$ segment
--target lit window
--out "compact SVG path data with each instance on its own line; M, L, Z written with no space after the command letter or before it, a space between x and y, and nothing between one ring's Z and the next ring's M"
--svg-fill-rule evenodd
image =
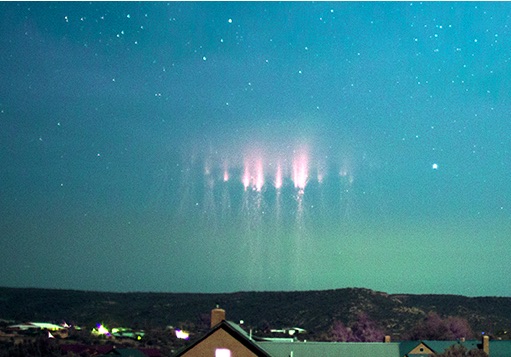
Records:
M231 357L231 351L229 349L219 348L215 350L215 357Z

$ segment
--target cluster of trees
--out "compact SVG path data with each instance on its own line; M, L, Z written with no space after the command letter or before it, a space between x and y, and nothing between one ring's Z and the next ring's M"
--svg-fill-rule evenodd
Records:
M467 320L459 317L449 317L443 318L435 313L430 313L403 336L406 340L456 340L462 338L471 339L475 336ZM346 325L340 321L334 321L328 333L320 336L318 340L342 342L380 342L384 340L385 332L380 326L365 313L359 313L355 320ZM209 314L201 314L194 323L189 321L179 325L179 328L195 332L189 341L179 340L168 328L151 328L146 330L146 334L141 342L133 342L139 347L158 347L163 355L170 355L174 351L197 339L209 330ZM16 344L12 341L6 341L0 344L0 357L53 356L61 356L57 340L50 340L42 335L36 338L26 340L20 344ZM468 350L463 346L457 344L438 356L443 357L483 357L487 355L479 349ZM97 344L98 340L90 335L89 329L78 330L70 329L69 340L89 345Z
M102 336L92 336L89 329L84 329L78 330L71 328L69 332L69 336L64 343L58 338L48 338L48 332L43 330L24 336L22 341L14 338L0 340L0 357L58 357L62 356L83 357L90 357L91 355L87 350L78 354L74 354L71 352L62 352L60 346L69 343L80 345L92 346L107 345L114 345L119 348L158 348L163 356L168 356L172 355L174 351L184 346L188 342L177 338L171 329L157 328L147 330L145 336L141 341L123 340L115 339L111 340Z
M405 340L457 340L463 338L469 339L474 338L474 333L467 320L459 317L451 317L441 318L438 314L431 312L425 318L418 323L407 333L403 336ZM384 340L384 333L382 329L364 313L360 313L355 321L348 326L340 321L335 321L331 327L328 335L326 339L331 341L342 342L379 342ZM437 357L487 357L486 353L480 349L475 349L469 350L462 345L453 345Z
M14 340L10 341L4 341L0 343L0 357L24 357L37 356L60 357L61 355L59 347L55 341L51 340L44 336L40 336L34 339L27 339L20 343L15 343Z
M335 321L330 330L328 340L338 342L382 342L384 338L384 333L382 329L364 313L360 313L355 321L349 326L347 326L340 321Z
M404 340L457 340L462 338L471 339L475 337L474 333L467 320L459 317L451 317L442 318L437 314L432 312L402 336ZM347 326L342 321L334 321L326 338L327 340L341 342L376 342L383 341L385 333L382 328L365 313L360 313L355 321Z
M403 338L407 340L456 340L462 338L470 339L474 337L474 333L467 320L459 317L454 317L450 316L446 318L442 319L437 313L431 312L420 322L411 329L411 330L404 334Z
M474 333L467 320L459 317L451 317L441 318L437 313L429 313L425 318L414 326L409 332L404 335L404 339L409 340L457 340L463 338L469 339L474 338ZM340 321L335 321L331 327L329 333L326 339L331 341L342 342L379 342L383 341L385 335L382 329L364 313L360 313L355 321L348 326ZM462 345L454 345L446 350L441 354L436 355L439 357L487 357L486 353L480 349L475 349L469 350Z
M465 347L460 345L456 346L452 346L445 351L444 353L437 355L437 357L488 357L486 353L483 351L479 349L475 349L469 350Z

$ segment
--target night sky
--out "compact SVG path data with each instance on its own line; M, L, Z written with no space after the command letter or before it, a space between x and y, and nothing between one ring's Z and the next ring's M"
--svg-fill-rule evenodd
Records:
M266 290L301 290L361 287L393 293L437 293L511 296L511 3L500 2L390 3L201 2L29 3L2 2L0 8L0 286L115 291L218 292Z

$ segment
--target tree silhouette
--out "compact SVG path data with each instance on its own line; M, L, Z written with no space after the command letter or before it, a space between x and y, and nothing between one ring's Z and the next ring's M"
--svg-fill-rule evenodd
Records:
M330 340L340 342L381 342L384 337L383 331L378 327L376 323L369 318L367 314L363 313L359 313L357 320L350 327L346 327L341 321L334 321L334 322L330 330Z
M447 327L453 339L464 338L471 338L475 336L467 320L459 317L448 317L446 320Z
M455 340L461 338L472 338L474 334L468 323L465 319L458 317L449 317L443 320L437 313L429 313L425 318L414 327L405 335L405 339L414 340Z
M353 332L352 334L351 328L347 327L340 321L334 321L334 322L330 330L330 333L329 340L337 342L345 342L352 341L353 339Z
M487 357L487 354L483 351L479 349L475 349L469 350L465 347L461 345L453 345L447 349L442 353L437 355L437 357Z
M379 342L383 341L384 335L383 331L377 326L375 322L369 319L368 315L364 313L360 313L357 321L353 324L351 328L353 333L353 338L355 342Z

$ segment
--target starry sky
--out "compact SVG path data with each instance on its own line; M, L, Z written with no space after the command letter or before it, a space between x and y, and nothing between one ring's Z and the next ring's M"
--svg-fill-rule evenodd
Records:
M362 287L393 293L436 293L511 296L511 119L511 4L503 2L315 2L140 2L21 2L2 2L0 10L0 286L116 291L211 292L324 289Z

